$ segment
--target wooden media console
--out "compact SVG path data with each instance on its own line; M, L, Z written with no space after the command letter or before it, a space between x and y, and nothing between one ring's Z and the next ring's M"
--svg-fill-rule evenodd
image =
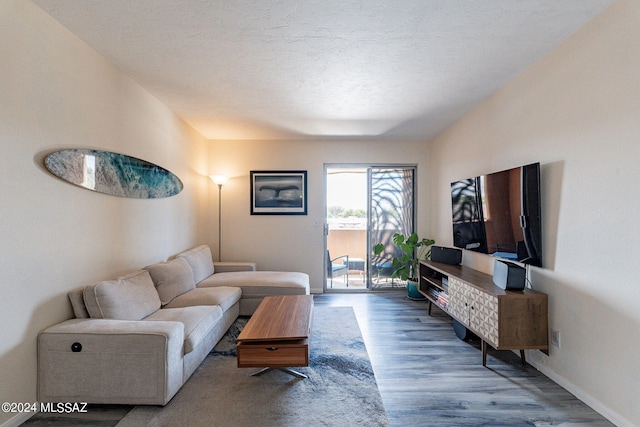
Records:
M548 295L526 288L520 291L504 290L493 283L492 276L462 265L451 265L421 260L419 290L429 300L429 315L433 303L480 338L482 347L482 364L486 367L487 344L497 350L520 350L522 364L526 363L524 349L537 349L548 352Z

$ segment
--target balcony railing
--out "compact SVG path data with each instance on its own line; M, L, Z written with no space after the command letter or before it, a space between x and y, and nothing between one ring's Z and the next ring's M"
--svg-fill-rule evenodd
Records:
M327 248L332 259L344 255L348 255L349 261L348 274L340 275L332 279L328 276L327 289L347 289L354 290L367 288L367 255L366 251L367 245L367 232L366 227L359 227L358 222L349 223L342 220L339 224L330 224L330 231L327 237ZM400 286L399 281L390 279L390 271L388 268L372 271L372 281L371 288L392 287L396 287ZM346 263L346 259L342 258L338 263Z

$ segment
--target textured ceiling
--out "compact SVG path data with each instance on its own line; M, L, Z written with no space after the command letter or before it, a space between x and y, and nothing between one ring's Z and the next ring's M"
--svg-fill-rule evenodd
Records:
M397 140L428 140L446 128L611 4L613 0L269 0L104 0L33 0L33 2L149 91L209 139L292 139L355 138Z

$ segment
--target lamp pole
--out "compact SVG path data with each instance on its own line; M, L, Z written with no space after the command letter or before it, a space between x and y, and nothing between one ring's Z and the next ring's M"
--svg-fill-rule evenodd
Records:
M218 261L222 261L221 250L221 213L222 201L221 197L223 185L227 182L228 178L226 176L218 175L211 175L210 177L214 183L218 185L219 192L218 209Z
M218 184L219 192L218 214L218 261L222 261L221 250L221 196L223 184Z

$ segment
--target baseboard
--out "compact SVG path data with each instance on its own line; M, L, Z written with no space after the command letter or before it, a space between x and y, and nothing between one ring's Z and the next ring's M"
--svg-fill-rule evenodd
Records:
M565 378L559 375L548 367L536 362L531 358L527 358L527 362L553 381L571 393L580 400L618 427L633 427L636 425L618 413L609 408L600 401L576 385Z
M18 427L21 425L37 413L38 412L24 412L18 414L0 425L0 427Z

